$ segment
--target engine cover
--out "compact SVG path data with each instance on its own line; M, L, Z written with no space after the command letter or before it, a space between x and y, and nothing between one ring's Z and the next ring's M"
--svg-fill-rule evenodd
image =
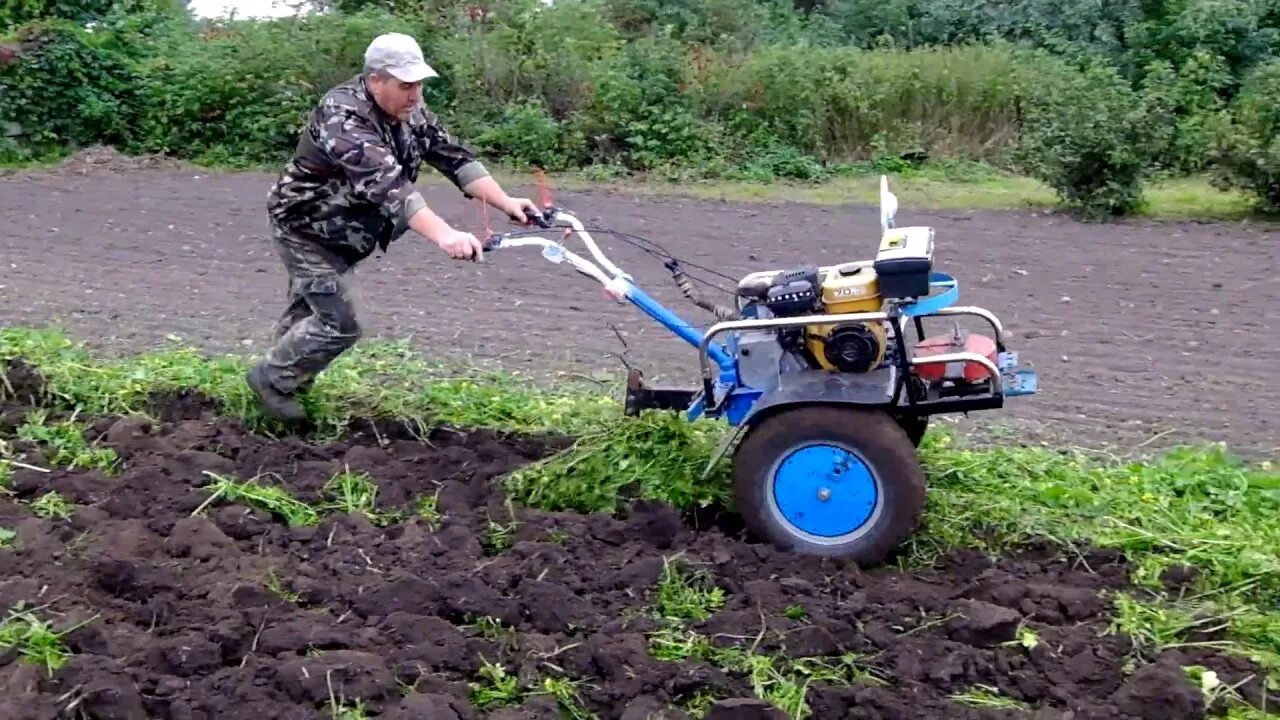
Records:
M864 373L872 371L883 362L886 350L886 331L882 323L864 323L854 322L836 324L823 334L811 333L809 339L810 350L819 363L829 370L852 373Z
M823 368L832 371L855 373L871 372L882 363L886 351L887 333L882 322L852 322L814 325L806 328L806 341L810 356ZM878 312L882 307L876 270L867 263L854 262L831 267L825 275L822 284L823 312L831 314Z
M820 285L818 267L811 265L776 273L771 276L763 275L752 275L740 282L737 292L740 296L765 307L776 317L796 316L818 311L820 299Z

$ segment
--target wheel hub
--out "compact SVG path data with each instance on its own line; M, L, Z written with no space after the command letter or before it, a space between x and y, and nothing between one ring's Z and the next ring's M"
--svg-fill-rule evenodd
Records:
M773 473L773 495L777 510L781 517L802 533L824 539L840 537L857 532L873 515L879 500L877 482L870 469L854 452L831 444L822 443L806 445L784 455Z

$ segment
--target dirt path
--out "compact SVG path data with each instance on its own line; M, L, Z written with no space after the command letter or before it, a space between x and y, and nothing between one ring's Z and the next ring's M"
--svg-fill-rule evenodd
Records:
M962 303L986 306L1001 316L1017 347L1042 373L1043 392L1006 413L977 417L980 424L1015 423L1036 439L1133 446L1159 435L1152 446L1198 439L1228 441L1239 453L1272 454L1280 444L1280 406L1270 394L1280 354L1273 317L1280 317L1280 235L1272 229L1238 225L1147 223L1092 228L1060 218L1004 213L918 213L904 207L898 222L936 226L939 263L962 281ZM131 351L174 335L212 352L261 351L282 300L283 278L266 239L263 201L271 176L260 174L212 175L198 171L148 169L125 173L15 175L1 178L0 300L9 326L60 322L73 335L108 350ZM497 360L510 369L536 374L620 370L612 322L628 339L631 361L668 382L693 382L696 353L627 306L612 305L586 278L548 264L531 251L491 257L482 265L451 263L433 248L408 236L361 269L364 323L368 337L412 336L421 349L442 356ZM589 221L655 239L683 259L736 276L761 267L862 258L874 251L877 222L875 208L756 205L560 192L555 199ZM663 301L697 324L708 318L682 298L659 263L626 245L607 240L605 251ZM479 230L477 211L449 187L433 186L427 198L452 221Z

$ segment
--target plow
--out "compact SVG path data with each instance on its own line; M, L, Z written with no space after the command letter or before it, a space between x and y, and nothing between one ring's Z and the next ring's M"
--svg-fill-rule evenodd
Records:
M959 305L958 279L933 267L935 230L927 226L895 226L898 202L883 175L880 180L880 238L874 257L827 265L807 264L754 271L737 280L732 306L711 302L699 295L681 261L659 251L682 294L716 320L701 329L663 305L606 257L591 234L620 234L587 227L573 213L548 203L542 212L529 215L535 227L488 235L485 251L537 246L552 264L566 264L599 282L613 299L631 304L696 350L697 381L682 387L652 386L637 369L628 372L623 409L631 416L647 411L677 411L690 421L706 419L724 422L733 429L708 461L704 475L730 453L734 501L749 534L795 552L847 558L862 564L877 564L915 531L925 504L926 479L917 450L933 415L1002 409L1007 399L1032 395L1039 389L1036 370L1020 365L996 314L980 307ZM959 318L982 320L990 334L962 331ZM926 335L925 320L950 320L948 331ZM591 258L569 250L564 242L577 235Z

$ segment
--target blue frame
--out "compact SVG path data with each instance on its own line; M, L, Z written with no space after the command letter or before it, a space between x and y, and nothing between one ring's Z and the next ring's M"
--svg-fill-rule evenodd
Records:
M698 330L691 324L668 309L633 283L627 282L627 298L637 307L694 347L699 348L704 332ZM720 370L720 377L727 380L726 384L737 385L737 361L725 349L712 343L709 348L708 353Z

